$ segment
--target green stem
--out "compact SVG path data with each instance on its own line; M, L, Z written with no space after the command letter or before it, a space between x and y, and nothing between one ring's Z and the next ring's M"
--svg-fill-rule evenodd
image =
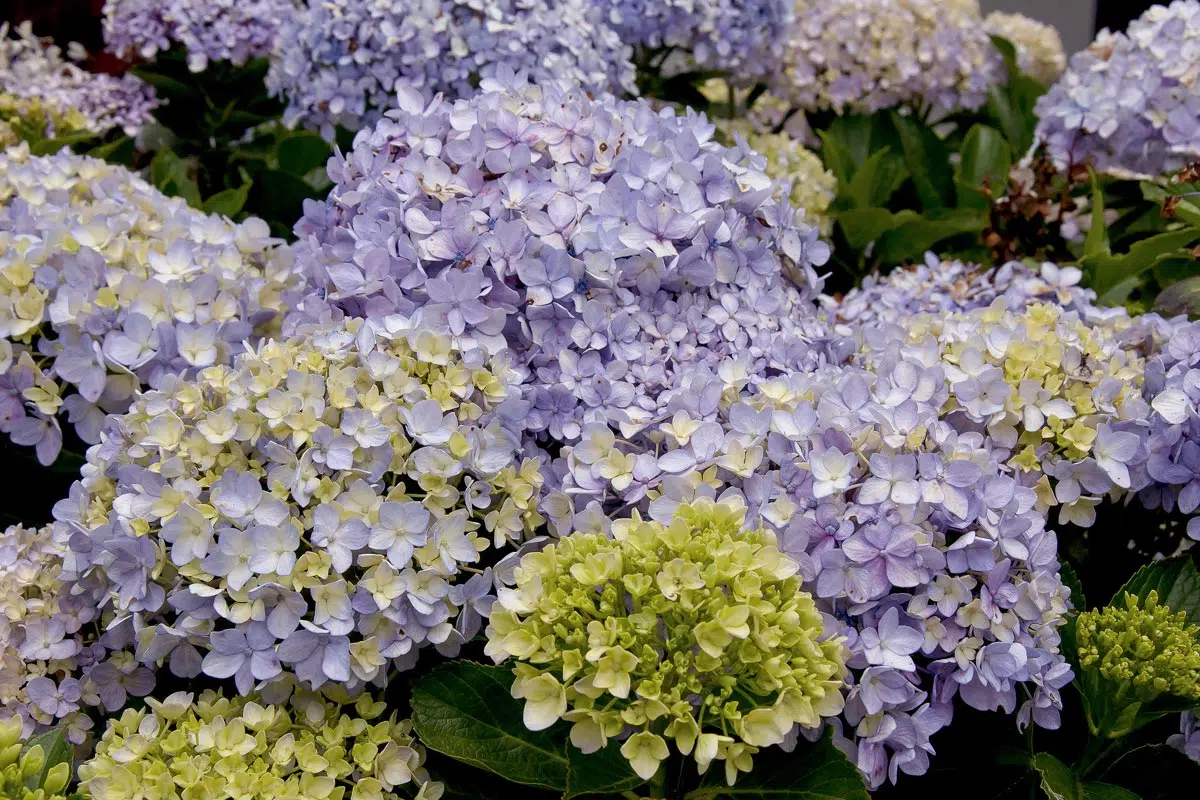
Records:
M644 800L636 792L632 791L625 791L621 793L621 797L626 798L626 800Z
M666 798L666 774L665 767L661 766L649 782L650 798Z
M1093 738L1090 742L1078 769L1079 774L1082 778L1086 778L1120 742L1120 738L1106 742L1102 739Z

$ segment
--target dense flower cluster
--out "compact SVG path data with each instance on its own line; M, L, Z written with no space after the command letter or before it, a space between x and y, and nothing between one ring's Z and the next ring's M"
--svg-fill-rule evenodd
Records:
M710 370L701 366L688 371L679 388L658 396L659 413L640 426L587 424L577 445L563 448L543 510L552 522L598 532L611 527L608 517L631 505L666 525L679 504L733 492L745 498L750 523L775 531L783 551L796 559L825 611L839 620L852 653L853 684L843 717L854 732L846 747L874 786L900 771L919 775L928 767L931 735L950 722L955 695L975 708L1016 710L1019 683L1030 689L1019 719L1057 727L1060 690L1072 677L1058 647L1068 592L1059 579L1056 536L1047 529L1037 490L1009 474L1010 448L982 432L975 403L992 374L977 375L984 356L972 350L987 339L976 316L945 321L952 352L943 362L933 331L937 318L919 318L912 330L884 324L862 328L859 343L812 328L808 338L814 359L807 368L776 372L756 365L749 351ZM1028 322L997 311L990 323L1014 336ZM970 410L956 412L952 389ZM1068 327L1070 342L1080 334Z
M1078 618L1076 632L1080 667L1084 670L1097 670L1107 681L1128 686L1132 692L1130 696L1147 703L1163 693L1200 702L1200 626L1187 624L1185 612L1174 612L1160 603L1157 591L1151 591L1139 608L1139 598L1130 594L1125 594L1124 607L1111 605L1099 610L1082 613ZM1125 697L1127 692L1122 691L1116 696Z
M86 121L78 111L49 108L41 100L20 98L6 93L0 93L0 151L26 140L38 140L66 136L84 129Z
M535 82L566 79L592 92L625 92L634 90L634 71L627 55L628 47L608 24L600 7L589 0L506 0L481 3L474 0L309 0L306 12L291 16L280 30L280 50L268 77L268 86L290 103L283 120L319 129L330 140L337 125L355 130L375 124L392 105L398 81L430 94L443 92L451 98L472 95L481 80L521 70Z
M278 314L300 282L291 268L290 251L270 237L266 224L253 218L239 224L189 208L182 198L169 198L126 169L65 151L53 156L32 157L27 146L0 153L0 429L21 445L35 445L41 463L53 463L63 441L56 416L65 412L84 442L96 442L105 412L122 412L139 385L157 385L164 376L227 362L246 340L259 338L279 328Z
M1196 82L1200 69L1200 1L1178 0L1167 6L1155 5L1130 24L1126 33L1101 32L1091 47L1072 56L1067 73L1037 102L1038 136L1061 169L1073 164L1089 163L1099 170L1117 169L1155 175L1175 170L1200 156L1200 83Z
M264 699L228 698L209 690L198 697L180 691L161 700L148 700L149 710L128 710L109 723L93 757L80 766L81 791L92 800L130 800L134 798L204 798L208 800L322 800L345 797L349 800L398 800L417 787L416 800L437 800L442 786L432 782L423 767L425 751L416 741L409 722L383 716L388 705L364 693L355 702L342 704L303 691L270 703Z
M729 80L743 84L769 72L780 56L784 42L784 35L794 18L795 0L594 0L621 34L623 40L635 44L647 56L664 48L682 51L687 55L682 61L692 68L716 69L728 73Z
M816 226L825 235L832 229L832 220L825 215L837 194L837 179L824 165L820 157L787 133L761 133L753 123L745 120L721 120L716 123L730 138L743 137L750 148L766 159L761 168L768 176L780 182L780 190L787 190L786 198L796 209L805 211L805 219Z
M61 762L45 769L47 753L39 743L24 749L21 743L22 727L19 718L0 722L0 795L7 800L66 800L65 790L71 778L69 762Z
M1061 37L1056 27L1033 19L1021 14L996 11L989 14L984 20L984 27L987 33L1007 40L1014 46L1017 56L1017 65L1022 72L1047 86L1057 80L1066 69L1067 61Z
M118 77L89 72L64 57L58 46L44 42L33 34L31 24L27 22L10 31L8 23L0 24L0 91L23 99L39 101L47 110L57 114L76 114L80 127L98 135L118 126L131 135L152 119L151 113L157 102L151 87L132 75Z
M190 70L200 72L207 68L209 62L226 60L240 66L250 59L271 55L281 24L297 13L297 0L107 0L104 9L104 35L107 48L118 55L153 60L158 54L177 44L184 49Z
M902 105L926 106L942 113L983 105L990 87L1004 80L1004 60L989 38L977 9L962 8L934 0L798 0L796 22L790 34L781 70L772 77L775 92L805 110L867 113Z
M713 140L714 126L693 112L655 111L642 101L622 102L551 83L535 89L518 81L511 86L488 83L480 95L453 104L402 91L398 110L371 131L360 132L353 150L331 164L335 185L326 203L310 203L297 227L297 256L319 297L307 297L301 320L337 311L368 317L420 308L445 321L452 332L496 351L509 347L528 368L526 394L533 406L527 423L533 432L572 441L586 422L602 419L636 426L653 417L663 389L678 386L687 366L704 363L712 367L737 352L797 365L811 348L799 329L811 323L803 298L820 285L811 265L824 263L830 250L789 204L776 200L777 187L763 171L765 161L747 147L724 148Z
M50 527L39 529L11 526L0 534L0 654L0 718L18 718L26 736L52 726L61 726L70 740L80 744L93 724L83 708L100 704L102 695L109 701L123 703L128 691L138 696L146 694L153 685L152 675L144 668L122 673L114 664L99 668L86 627L99 620L96 607L87 598L72 596L64 586L61 574L67 546L54 540Z
M775 535L766 529L744 531L745 506L702 499L678 507L668 525L635 517L613 522L612 537L578 532L523 558L515 571L516 589L501 590L489 622L487 651L497 662L517 658L512 696L525 699L525 725L539 731L564 718L572 722L571 741L587 753L601 749L613 737L630 732L620 750L643 779L651 778L668 755L668 739L682 755L692 755L703 774L713 761L724 761L727 784L733 785L739 772L749 771L758 748L782 743L797 724L811 729L843 709L844 648L841 639L823 637L823 620L810 595L800 590L799 565L778 550Z
M1145 372L1144 395L1153 412L1149 418L1150 431L1146 441L1147 458L1144 471L1153 483L1141 491L1141 498L1147 507L1178 511L1190 515L1200 509L1200 322L1189 323L1183 319L1170 323L1162 323L1156 338L1160 343L1152 357L1148 359ZM1192 539L1200 540L1200 515L1189 519L1187 533Z
M314 689L333 682L351 690L413 665L419 649L430 644L451 655L478 631L492 583L490 572L479 567L483 554L523 540L543 522L535 508L542 480L537 461L517 458L517 429L525 408L513 392L514 374L507 362L476 349L463 352L448 336L393 316L378 323L354 320L281 342L267 342L225 366L206 367L194 381L171 379L141 397L89 454L82 481L55 507L57 537L71 545L62 576L112 619L104 643L113 649L131 648L139 664L168 667L176 676L232 678L240 693L292 674Z
M1000 299L1009 310L1020 311L1035 302L1051 302L1067 310L1086 311L1095 299L1095 293L1078 285L1082 277L1080 269L1047 263L1036 269L1015 261L991 269L956 260L944 259L927 252L924 263L895 269L883 275L867 275L859 286L838 299L823 295L819 300L829 316L837 322L870 325L883 323L902 324L914 315L964 311L991 306Z

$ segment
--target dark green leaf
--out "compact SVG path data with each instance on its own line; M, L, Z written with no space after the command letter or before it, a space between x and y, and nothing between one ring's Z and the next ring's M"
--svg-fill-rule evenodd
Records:
M1096 258L1110 255L1111 250L1107 232L1107 224L1105 220L1105 201L1103 192L1096 174L1092 171L1091 176L1092 187L1091 198L1092 203L1091 218L1091 224L1084 245L1084 258Z
M612 741L604 748L592 754L585 754L567 741L564 745L568 760L567 788L564 794L564 800L583 795L620 792L633 789L645 783L631 768L628 762L620 752L620 744Z
M140 65L132 67L130 72L156 89L156 93L162 98L167 99L172 97L189 98L194 98L197 93L196 88L188 83L174 78L145 65Z
M30 143L30 153L38 156L51 155L66 147L74 148L78 145L94 141L97 136L89 132L81 132L50 139L43 139Z
M135 150L135 143L132 137L122 136L113 141L93 148L88 151L88 155L114 163L127 166L131 165Z
M1123 605L1125 593L1133 594L1144 601L1150 591L1157 591L1160 605L1166 606L1174 612L1185 612L1189 624L1200 624L1200 572L1190 556L1184 555L1153 562L1140 568L1116 593L1111 601L1112 605Z
M820 154L825 165L838 181L839 186L845 186L849 185L854 168L853 157L843 144L827 131L819 131L818 134L822 141Z
M1197 205L1195 197L1182 197L1174 204L1173 213L1175 218L1190 225L1200 226L1200 205ZM1156 204L1161 205L1168 196L1180 196L1157 184L1149 181L1145 181L1140 184L1145 199Z
M1078 611L1087 611L1087 607L1085 595L1079 578L1073 567L1068 563L1063 562L1060 567L1060 576L1063 583L1067 586L1070 591L1070 602L1073 608Z
M706 773L701 786L685 795L683 800L722 800L740 798L759 800L871 800L858 770L832 743L832 734L828 731L818 742L811 744L801 741L793 753L786 753L777 747L764 750L756 755L753 771L739 776L734 787L725 786L724 771L715 768Z
M907 168L915 184L919 198L924 209L929 211L950 207L954 201L953 172L947 147L930 128L913 117L891 112L890 117L899 135Z
M1038 753L1032 760L1031 765L1039 775L1042 789L1050 800L1083 800L1083 788L1080 781L1071 768L1066 765L1055 757L1047 753Z
M150 168L151 183L167 195L183 197L192 207L200 207L200 194L198 186L190 175L191 164L169 149L164 148L157 153L151 163Z
M882 235L872 256L879 263L889 267L920 258L937 243L957 235L981 232L987 226L987 217L981 212L969 210L956 210L933 216L911 218Z
M465 661L449 663L425 675L413 688L411 701L413 726L425 746L455 759L492 772L512 782L564 791L568 785L568 762L561 738L549 731L530 732L523 724L523 702L511 697L512 671L504 667L489 667Z
M1190 246L1200 239L1200 228L1187 227L1147 238L1133 244L1127 254L1092 257L1085 257L1082 262L1091 276L1091 288L1103 295L1123 281L1138 277L1147 270L1153 267L1162 259L1176 256L1182 249Z
M22 750L26 751L35 746L41 746L43 750L44 763L35 783L31 782L26 784L35 787L43 786L47 774L51 768L60 763L66 763L70 766L73 755L73 748L66 739L62 731L56 728L32 737L24 743Z
M1111 784L1099 782L1084 782L1083 787L1083 800L1140 800L1138 795L1123 788Z
M962 145L960 162L956 172L956 182L958 186L958 202L960 207L971 206L987 209L991 203L989 197L996 197L1003 193L1012 164L1012 153L1001 132L991 126L977 124L968 131ZM985 195L982 190L986 187L990 195Z
M911 212L894 213L884 208L862 208L836 212L836 220L840 225L848 243L856 250L862 250L888 231L896 227L906 220L917 216Z
M1014 44L1007 39L997 35L992 35L990 38L995 47L999 50L1005 62L1008 75L1010 79L1014 78L1020 74L1020 69L1018 65L1017 52Z
M202 209L207 213L223 215L232 219L244 209L252 183L248 182L236 188L227 189L217 193L206 199L203 204Z
M300 132L289 135L280 140L277 149L277 157L280 170L302 177L314 169L324 166L332 154L332 150L328 143L316 133Z
M885 147L875 152L859 166L851 182L844 189L842 194L850 203L850 208L858 209L882 207L908 176L903 159Z
M840 143L850 157L852 165L858 165L866 161L874 148L873 141L876 135L877 120L874 116L854 115L836 116L827 127L826 132Z

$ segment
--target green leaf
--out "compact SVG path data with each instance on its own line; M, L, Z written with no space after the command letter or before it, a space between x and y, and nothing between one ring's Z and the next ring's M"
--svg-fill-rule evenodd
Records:
M1181 197L1175 203L1173 210L1175 218L1190 225L1200 226L1200 207L1193 197ZM1180 197L1174 190L1174 187L1170 187L1171 191L1155 183L1148 181L1143 181L1140 185L1144 199L1160 205L1170 196Z
M848 243L857 251L861 251L885 233L908 219L917 218L913 211L894 213L884 208L862 208L836 212L835 218L840 225Z
M1004 60L1009 78L1011 79L1021 74L1019 68L1016 48L1012 42L1005 38L997 35L991 35L990 38L995 47L999 50Z
M189 84L169 76L144 65L131 67L130 72L156 89L156 94L163 98L177 97L194 98L197 93L195 88Z
M892 111L890 117L899 135L906 165L915 185L922 205L927 212L952 206L954 200L953 170L950 165L949 151L945 144L930 128L914 118Z
M191 165L188 160L181 158L170 149L164 148L157 153L151 163L150 168L151 183L167 195L183 197L192 207L200 207L201 203L199 188L190 175Z
M314 169L324 167L332 153L332 149L324 139L315 133L301 132L291 134L279 141L277 148L277 159L280 170L302 177Z
M825 129L827 133L838 141L849 155L852 165L860 164L866 161L873 149L872 142L876 133L876 118L873 116L853 115L836 116Z
M1069 767L1053 756L1047 753L1039 753L1033 757L1031 764L1034 770L1039 774L1041 787L1050 800L1083 800L1083 788L1079 779Z
M66 763L70 766L73 755L73 748L66 739L62 731L56 728L32 737L23 744L22 751L26 751L37 745L42 746L45 761L35 783L27 783L26 785L37 787L43 787L48 771L59 763Z
M66 147L74 147L82 143L90 142L96 140L96 135L89 132L79 132L51 139L46 139L30 142L30 151L33 155L40 156L51 155Z
M922 217L911 218L881 236L872 257L883 265L892 266L921 257L937 243L957 235L981 232L988 224L986 215L978 211L963 209Z
M564 791L568 785L568 762L561 739L550 731L528 731L523 724L523 702L511 697L512 671L504 667L489 667L466 661L450 662L427 674L413 688L411 701L413 726L425 746L455 759L492 772L512 782Z
M1140 568L1114 595L1111 605L1122 604L1125 593L1133 594L1143 601L1151 591L1157 591L1160 605L1166 606L1174 612L1185 612L1189 624L1200 624L1200 572L1190 556L1184 555L1153 562Z
M1163 259L1178 256L1181 250L1200 240L1200 228L1188 227L1163 233L1141 240L1131 246L1128 253L1121 255L1106 255L1084 258L1081 263L1086 267L1091 277L1091 287L1102 296L1123 281L1138 277Z
M1070 602L1073 608L1078 611L1088 611L1086 598L1082 586L1081 582L1074 568L1068 563L1065 562L1060 565L1060 576L1063 583L1067 586L1070 591Z
M864 162L858 168L853 178L842 193L854 209L882 207L908 176L903 159L886 147L876 151Z
M871 800L858 770L832 743L832 733L828 730L817 743L808 744L801 740L794 752L786 753L778 748L763 749L755 757L753 771L739 776L734 787L725 786L724 770L714 767L704 777L701 787L686 794L683 800L723 800L737 798L751 798L759 800Z
M1105 201L1103 192L1095 172L1091 172L1091 179L1092 187L1091 198L1092 202L1091 223L1084 245L1084 258L1092 258L1106 256L1111 253L1105 218Z
M1138 795L1121 787L1106 783L1098 782L1084 782L1083 787L1083 800L1140 800Z
M594 754L585 754L567 741L564 745L568 763L567 787L564 796L564 800L583 795L617 793L633 789L645 783L632 769L620 750L620 743L612 742Z
M849 185L854 168L853 157L843 144L827 131L817 131L822 143L820 155L826 168L832 173L837 180L840 187Z
M985 209L991 208L990 198L1003 194L1012 164L1012 152L999 129L978 123L969 130L962 145L960 162L956 171L956 182L958 190L958 202L960 207L970 206ZM990 197L981 190L985 187L989 191Z
M202 208L206 213L222 215L231 219L241 212L246 203L252 183L246 182L239 187L223 190L206 199L203 203Z

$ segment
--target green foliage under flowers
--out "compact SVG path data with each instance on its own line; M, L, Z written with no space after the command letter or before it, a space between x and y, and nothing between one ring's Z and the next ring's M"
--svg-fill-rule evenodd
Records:
M62 800L71 778L71 749L60 732L50 731L24 743L20 741L23 725L19 716L0 722L0 796L7 800Z
M823 622L810 595L800 590L797 564L781 553L768 530L743 530L746 509L740 505L701 499L678 508L670 525L635 518L613 522L614 536L577 533L523 559L516 572L517 589L501 591L489 621L487 654L496 660L517 659L512 695L525 700L524 721L530 730L544 730L562 718L572 722L571 741L584 752L595 752L631 726L634 730L620 749L640 777L650 780L670 754L669 740L680 754L693 757L702 775L714 761L724 761L726 783L734 785L739 772L749 772L758 749L781 743L796 723L810 729L841 710L845 654L841 640L823 637Z

